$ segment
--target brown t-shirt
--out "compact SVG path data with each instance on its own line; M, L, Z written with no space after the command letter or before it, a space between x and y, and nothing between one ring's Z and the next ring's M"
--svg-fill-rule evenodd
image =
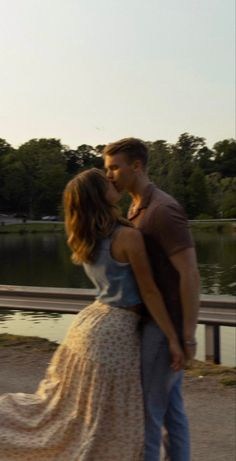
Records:
M154 184L150 183L145 189L142 201L138 209L136 209L131 205L128 214L128 219L131 220L135 227L139 228L142 232L156 283L163 295L168 311L173 322L180 337L182 337L182 311L179 286L179 275L169 259L169 257L180 251L194 246L193 240L189 228L187 218L183 209L175 199L166 193L157 188Z

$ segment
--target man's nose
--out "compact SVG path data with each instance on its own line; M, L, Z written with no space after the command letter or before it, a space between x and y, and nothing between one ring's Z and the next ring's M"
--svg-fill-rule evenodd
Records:
M113 178L113 172L111 170L107 170L106 173L107 178L110 180L114 179Z

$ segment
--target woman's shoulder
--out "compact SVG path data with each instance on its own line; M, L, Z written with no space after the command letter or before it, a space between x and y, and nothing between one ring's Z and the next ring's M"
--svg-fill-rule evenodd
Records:
M142 236L139 230L129 226L121 225L116 231L112 239L112 254L115 259L121 262L129 262L129 257L127 256L131 253L136 253L142 245Z
M121 240L125 243L129 242L129 243L140 239L142 236L141 232L139 229L129 226L121 225L117 231L116 236L119 240Z

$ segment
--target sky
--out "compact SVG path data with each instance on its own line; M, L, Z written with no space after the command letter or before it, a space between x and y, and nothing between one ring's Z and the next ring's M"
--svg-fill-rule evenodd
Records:
M34 138L57 138L72 149L84 143L94 146L114 141L127 136L139 137L146 141L165 140L170 143L175 143L180 135L185 132L206 138L207 145L211 147L219 140L235 137L235 0L0 0L0 137L15 147Z

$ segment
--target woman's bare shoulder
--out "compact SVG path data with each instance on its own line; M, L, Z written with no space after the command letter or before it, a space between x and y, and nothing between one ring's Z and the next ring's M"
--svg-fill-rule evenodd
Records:
M141 245L140 241L141 237L142 239L140 231L134 228L127 226L120 226L115 233L112 239L112 254L115 259L121 262L129 262L129 256L127 256L131 253L137 253L137 249L139 249Z
M122 226L119 231L118 236L119 240L123 242L125 244L124 245L137 243L141 241L139 240L142 240L142 235L140 230L136 228L127 226Z
M128 237L132 237L137 235L141 235L141 234L140 230L134 227L122 225L120 228L120 235L122 235Z

